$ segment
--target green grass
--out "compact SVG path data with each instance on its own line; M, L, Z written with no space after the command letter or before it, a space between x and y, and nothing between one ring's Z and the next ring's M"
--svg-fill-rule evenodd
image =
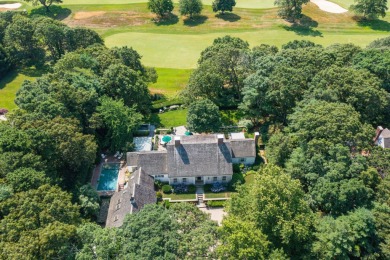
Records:
M215 38L229 35L247 40L251 47L261 44L271 44L279 47L291 40L308 40L326 46L336 43L352 43L364 47L374 40L387 36L390 29L390 16L382 20L362 24L355 21L353 13L333 14L322 11L314 4L308 4L303 12L306 16L305 26L293 26L278 18L275 9L236 9L234 16L222 18L218 17L209 10L204 10L203 15L190 23L181 17L170 24L155 24L152 20L153 16L141 5L137 5L137 20L131 19L127 22L133 26L122 24L118 21L111 20L115 25L109 28L98 28L105 40L108 47L130 45L143 56L142 60L145 65L165 68L171 68L188 69L195 68L201 51L211 44Z
M192 199L195 200L196 198L196 197L195 193L191 194L164 194L163 192L163 198L170 198L172 200L188 200Z
M171 127L175 127L183 125L187 125L186 124L187 109L178 109L180 110L176 110L163 113L159 114L153 114L151 121L156 124L160 127L171 128Z
M214 39L228 34L234 37L238 37L249 42L252 47L261 44L271 44L279 47L289 41L294 40L305 39L327 46L333 43L353 43L362 47L379 38L386 36L371 32L363 33L358 33L353 31L335 32L324 32L322 37L301 36L292 31L280 29L275 29L258 32L228 33L213 33L201 35L171 35L151 33L140 33L130 32L117 34L110 36L105 39L107 46L111 47L116 46L125 46L130 42L132 47L138 51L143 56L142 61L145 65L170 68L190 69L196 67L197 61L202 50L211 45Z
M16 93L22 84L25 80L32 80L36 78L36 77L27 75L22 72L20 72L12 71L3 78L0 81L0 108L6 108L9 110L16 108L16 104L14 102L15 96L16 98Z
M211 199L226 198L230 198L231 196L231 194L235 194L237 192L223 192L217 193L209 192L205 192L205 199Z
M63 5L86 5L105 4L109 5L114 4L124 4L141 3L145 3L149 1L147 0L100 0L96 1L92 0L65 0ZM274 0L240 0L236 2L236 7L249 8L270 8L274 7ZM214 0L202 0L203 5L211 5L213 1ZM172 0L176 3L180 2L178 1L180 0Z
M257 174L248 174L250 175L246 175L245 178L245 183L248 184L253 183L255 178L255 175Z
M177 98L180 91L185 87L187 83L192 70L177 69L161 68L155 68L158 74L158 78L157 83L152 84L149 88L152 94L161 94L164 98L169 99Z
M330 1L335 3L347 9L349 9L350 6L356 4L355 1L356 0L330 0ZM390 1L389 2L388 0L387 5L390 10Z

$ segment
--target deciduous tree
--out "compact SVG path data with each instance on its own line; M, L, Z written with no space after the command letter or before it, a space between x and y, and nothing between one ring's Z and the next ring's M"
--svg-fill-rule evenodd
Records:
M160 18L164 17L165 15L169 14L173 11L174 7L172 0L149 0L148 5L148 9L152 12L156 14Z
M39 4L43 5L46 9L46 12L50 12L50 6L54 3L61 3L64 1L60 0L28 0L25 2L30 2L34 5L39 5Z
M58 187L54 186L44 185L37 189L21 192L0 203L0 214L1 218L0 223L0 254L2 258L13 258L18 259L27 258L34 259L57 258L65 258L73 255L71 248L76 234L76 225L80 224L79 210L77 206L72 204L71 199L71 195L63 191Z
M363 15L364 18L374 19L380 16L385 17L386 16L386 12L388 8L387 5L387 0L355 0L356 4L351 6L351 9L356 13L360 15Z
M281 249L290 256L293 255L298 258L310 252L310 244L312 240L315 216L312 212L307 202L299 181L293 179L280 168L269 164L260 171L253 183L240 186L238 190L238 194L232 197L227 203L226 211L228 212L227 220L233 217L242 221L248 221L253 223L258 230L266 236L272 249ZM244 251L245 247L240 250ZM253 232L259 232L254 230Z
M279 8L278 15L282 18L294 22L302 16L302 5L307 3L310 1L308 0L275 0L275 5L279 6Z
M358 209L357 211L351 212L347 215L341 216L335 219L328 216L321 219L317 227L316 238L317 241L313 243L313 252L316 258L323 259L337 259L360 258L371 257L375 252L375 246L376 240L374 218L371 212L366 209Z
M181 15L189 15L190 18L192 18L194 14L198 16L201 12L203 8L203 6L201 0L180 0L179 3L179 11Z
M214 103L207 99L203 99L195 102L190 105L188 109L187 118L187 126L190 131L201 133L205 132L207 133L214 132L218 131L221 125L219 109Z
M212 4L213 13L214 12L222 11L221 12L223 15L225 11L229 11L232 12L233 8L236 4L235 0L214 0Z

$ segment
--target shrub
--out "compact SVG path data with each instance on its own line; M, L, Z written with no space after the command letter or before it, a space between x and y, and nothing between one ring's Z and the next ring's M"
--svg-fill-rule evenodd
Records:
M168 194L172 193L172 186L168 185L163 185L162 188L163 193Z
M210 207L224 207L225 205L225 201L221 200L209 200L211 201L207 201L207 206Z
M180 194L189 192L188 191L188 189L187 185L183 184L178 184L174 186L173 185L174 193Z
M210 192L212 187L212 184L205 184L204 187L204 191L206 192Z
M245 179L242 173L233 173L232 178L233 179L229 182L227 187L229 191L236 191L237 184L238 185L240 185L245 183Z
M163 206L167 209L171 208L170 207L170 202L168 200L164 200L163 202Z
M155 180L154 183L155 190L158 190L163 189L161 188L165 185L170 185L166 182L163 182L159 180Z
M226 187L222 184L218 182L214 182L211 188L211 190L214 194L215 193L221 192L226 190Z
M188 193L195 193L196 191L196 186L192 184L191 184L189 185L188 186Z
M163 196L164 195L160 192L158 192L156 193L157 201L161 201Z
M240 164L233 164L233 172L236 173L240 173L241 171Z

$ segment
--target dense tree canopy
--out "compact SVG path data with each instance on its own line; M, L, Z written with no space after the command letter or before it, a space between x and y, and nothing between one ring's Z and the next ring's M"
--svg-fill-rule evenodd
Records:
M278 15L283 18L294 22L296 20L300 18L301 18L302 9L302 5L307 3L310 1L308 0L275 0L275 5L279 6L279 8Z
M60 0L28 0L25 2L30 2L34 5L38 5L40 4L44 6L46 10L46 12L50 12L50 6L54 3L61 3L64 1Z
M134 259L138 258L159 259L174 259L178 258L183 259L206 258L211 257L213 253L210 248L216 246L217 228L216 223L208 219L207 215L191 204L181 203L173 205L170 209L166 209L159 205L147 205L138 214L128 214L122 227L117 229L102 229L97 226L93 226L89 224L81 227L78 232L82 242L82 248L77 255L77 259L89 259L94 256L101 258L113 258L120 259L127 258ZM196 243L193 242L195 237L197 238Z
M203 8L203 6L201 0L180 0L179 3L179 11L181 15L189 15L190 18L194 17L192 16L195 15L199 15L201 12Z
M231 12L236 4L235 0L214 0L212 4L213 13L214 12L215 12L221 11L222 15L225 11L229 11Z
M386 16L387 6L387 0L355 0L356 4L351 6L351 9L357 13L357 14L361 15L365 18L369 18L371 19L379 17L379 16L384 17Z
M250 252L259 256L267 254L267 250L262 252L256 251L266 247L269 241L269 250L281 249L288 255L297 257L302 256L310 252L310 244L314 223L315 216L312 212L306 200L305 202L305 195L298 181L293 179L280 168L270 165L262 169L255 177L255 181L249 185L245 184L238 189L238 194L234 196L227 203L227 212L229 213L225 221L230 221L230 218L237 218L244 222L242 225L251 225L256 227L251 231L261 235L257 238L260 240L261 247L253 251L251 247L251 243L247 244L248 248L241 248L242 252ZM230 224L222 227L226 241L223 242L227 248L238 245L228 245L235 242L228 237L235 235L227 233L230 230L235 232L235 229L230 229ZM242 239L248 239L243 236ZM239 251L234 254L241 253Z
M191 131L199 133L203 133L204 132L208 133L213 132L217 132L221 126L221 122L220 115L218 107L214 103L207 99L203 99L205 100L200 100L193 103L189 106L187 116L187 128Z
M73 255L72 248L74 242L76 231L76 226L80 221L78 207L72 204L70 195L64 192L59 187L53 186L45 185L38 188L16 194L0 203L0 255L4 258L29 258L33 259L56 258L64 258Z
M174 7L172 0L149 0L148 5L148 9L152 12L156 14L157 14L157 16L161 18L170 13L173 11Z
M200 97L209 99L220 106L236 105L241 98L241 89L243 85L243 80L247 73L246 62L250 60L245 55L249 50L249 44L241 39L229 36L225 36L214 40L213 44L202 51L201 56L198 62L199 66L191 75L188 85L183 93L185 99L190 103Z

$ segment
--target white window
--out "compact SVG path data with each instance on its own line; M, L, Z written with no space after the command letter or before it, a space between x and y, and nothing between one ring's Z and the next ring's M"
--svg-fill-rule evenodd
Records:
M185 179L184 177L182 180L183 183L186 183L187 181L186 177Z
M218 177L213 177L213 181L217 181L218 179Z
M222 181L226 181L226 176L223 176L222 179Z
M177 178L174 178L173 181L175 183L177 183Z

